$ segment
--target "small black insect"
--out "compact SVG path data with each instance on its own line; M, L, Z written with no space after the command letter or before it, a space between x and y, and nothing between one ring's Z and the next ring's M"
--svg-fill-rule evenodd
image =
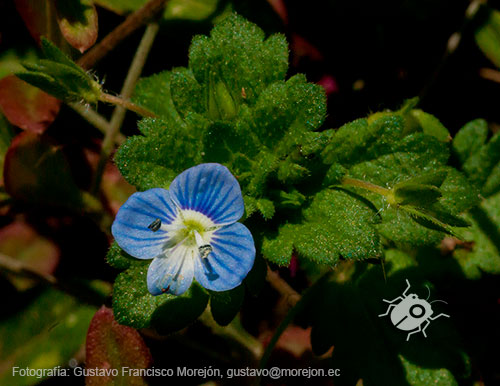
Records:
M199 251L202 258L205 258L212 252L213 248L208 244L206 244L199 247Z
M160 229L161 225L161 220L159 219L157 219L153 221L148 227L150 229L154 232L158 231Z

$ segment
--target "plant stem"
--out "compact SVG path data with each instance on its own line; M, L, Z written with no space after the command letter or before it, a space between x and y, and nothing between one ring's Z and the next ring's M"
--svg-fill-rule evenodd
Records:
M88 284L84 282L78 282L73 279L64 281L56 278L55 276L41 272L33 268L21 261L10 256L0 253L0 270L3 270L15 275L30 278L42 283L48 284L56 288L73 296L83 302L100 306L105 302L106 297L107 296L93 288Z
M479 74L482 78L498 83L500 83L500 72L494 69L486 68L481 68L479 72Z
M112 50L124 39L140 27L162 11L167 0L150 0L142 7L129 16L119 25L77 61L78 64L85 69L90 69L101 59L105 56Z
M13 274L27 277L35 279L41 282L46 283L53 285L57 285L57 281L55 277L49 274L42 273L26 265L20 260L11 257L4 254L0 253L0 267L5 270Z
M140 106L135 104L129 100L124 98L123 88L122 91L121 96L115 96L102 92L99 97L100 101L112 104L122 108L123 111L128 110L135 112L140 115L147 117L156 117L156 115L150 111Z
M447 43L446 50L442 56L440 61L437 67L427 82L425 83L423 88L419 94L420 102L428 95L431 88L436 82L439 76L450 58L456 51L461 42L463 36L467 29L474 19L481 5L487 3L487 0L472 0L469 4L465 12L464 20L460 28L450 36Z
M348 177L344 177L341 182L342 185L353 186L368 190L388 198L392 197L393 194L391 190L368 182Z
M95 127L105 135L110 129L110 124L108 120L91 108L82 104L70 102L66 104L72 109L93 126ZM124 142L126 137L119 133L116 136L116 144L118 145Z
M267 272L266 279L275 290L281 294L288 304L292 307L300 300L301 296L298 292L293 289L285 280L280 277L278 273L273 271L268 267Z
M237 342L251 352L257 360L261 357L264 351L262 344L242 327L238 317L233 320L230 324L224 327L218 325L213 318L209 306L199 318L199 320L206 326L211 329L212 332L217 335L229 338Z
M126 100L131 96L137 81L140 75L159 28L158 23L152 23L148 25L131 64L122 88L121 93L122 98L115 97L108 94L101 94L102 100L117 104L113 112L109 126L109 130L107 131L102 144L101 154L92 186L92 194L97 195L106 163L114 147L115 139L117 135L125 117L126 109L141 113L138 109L142 110L142 114L146 112L148 116L152 116L150 112Z

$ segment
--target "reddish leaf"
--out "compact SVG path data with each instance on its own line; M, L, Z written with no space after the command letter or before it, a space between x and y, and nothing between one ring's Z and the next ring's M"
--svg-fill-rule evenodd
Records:
M95 43L98 33L98 20L96 8L90 0L56 0L57 20L61 31L66 40L75 48L83 53Z
M60 256L60 252L58 248L54 243L38 234L33 228L26 224L21 222L14 222L5 227L0 230L0 253L4 254L22 261L27 266L37 271L45 274L49 274L53 273L59 261ZM12 283L20 290L25 290L30 288L36 283L32 280L15 276L8 276Z
M142 338L136 330L130 327L121 325L115 321L112 310L104 306L98 310L91 321L87 335L86 346L86 367L89 369L118 369L118 375L114 378L110 373L106 376L90 376L86 377L86 385L144 385L146 384L143 378L130 376L122 377L122 368L127 367L133 369L146 369L152 364L152 358L149 350Z
M333 76L326 74L317 82L320 85L324 88L327 96L331 94L339 92L339 88L338 84L336 80Z
M304 58L307 58L312 61L319 61L323 59L323 56L319 50L307 40L303 37L299 35L294 33L291 37L291 51L293 52L293 56L292 61L294 66L297 66L300 61Z
M13 139L6 155L4 167L4 177L5 189L9 195L18 200L36 204L44 204L56 206L64 206L72 208L80 208L82 204L81 194L75 183L66 159L60 148L55 146L39 135L31 132L23 132Z
M44 36L56 44L57 46L62 47L64 40L58 27L55 15L56 9L55 11L54 1L42 0L15 0L16 8L33 38L39 43L41 36Z
M124 179L117 167L110 159L106 165L104 171L101 186L101 192L106 206L115 217L119 209L132 194L136 192L136 189ZM84 151L86 159L92 168L94 173L97 167L99 161L100 155L96 152L86 149Z
M53 122L59 111L61 101L32 86L13 75L10 75L0 79L0 108L9 121L14 125L26 130L41 133Z
M273 9L278 15L281 18L285 25L288 24L288 14L286 6L284 1L282 0L267 0Z

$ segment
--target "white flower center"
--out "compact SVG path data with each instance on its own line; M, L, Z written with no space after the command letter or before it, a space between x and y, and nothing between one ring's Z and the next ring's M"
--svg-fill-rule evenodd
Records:
M212 250L211 243L213 234L219 227L215 225L211 219L198 211L178 209L176 218L171 224L161 224L159 229L167 232L170 236L165 247L168 249L182 245L182 246L193 250L197 250L199 254L202 258L206 258Z

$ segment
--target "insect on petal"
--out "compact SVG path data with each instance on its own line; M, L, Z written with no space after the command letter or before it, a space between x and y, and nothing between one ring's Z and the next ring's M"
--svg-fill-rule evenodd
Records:
M253 265L255 257L255 248L253 238L249 230L242 223L236 223L217 230L214 234L211 243L213 250L206 258L196 258L194 263L195 275L196 280L205 288L216 291L224 291L229 290L239 285L249 272Z
M163 248L169 237L168 233L159 228L154 232L150 227L156 220L160 220L161 224L169 224L174 220L176 213L176 209L170 197L169 191L161 188L155 188L147 191L134 193L122 206L119 211L112 226L112 233L120 247L132 256L142 259L151 259L163 252Z

